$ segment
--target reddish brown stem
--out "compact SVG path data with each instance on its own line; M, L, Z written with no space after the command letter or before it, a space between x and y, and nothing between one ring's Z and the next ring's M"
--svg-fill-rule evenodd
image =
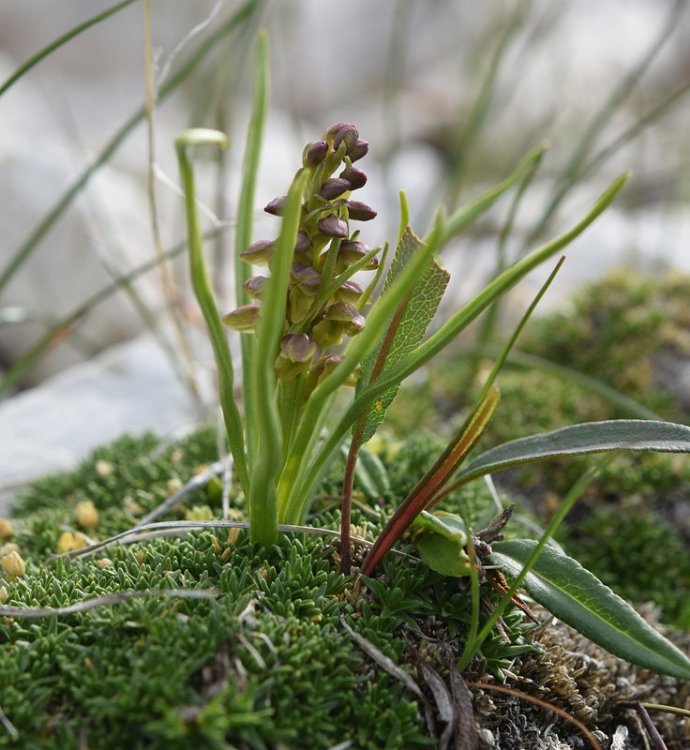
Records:
M355 429L350 446L344 473L342 506L341 507L341 570L344 575L349 575L351 571L351 542L350 537L352 497L355 470L363 433L364 423L361 419Z
M352 498L355 471L366 423L366 418L363 414L357 422L354 429L346 464L343 485L343 495L341 509L341 570L345 575L349 575L351 570L351 556L350 533ZM387 331L372 371L369 383L373 383L381 374L388 353L409 301L409 294L398 308Z

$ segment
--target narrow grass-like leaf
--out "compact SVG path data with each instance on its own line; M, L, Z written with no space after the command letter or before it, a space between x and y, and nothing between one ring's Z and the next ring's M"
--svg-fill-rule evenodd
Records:
M427 506L465 459L485 430L497 407L500 397L499 391L494 387L489 391L433 466L418 483L397 509L380 534L362 564L361 574L369 576L395 543Z
M507 265L507 247L513 233L513 226L524 196L541 166L542 158L540 157L531 167L521 180L511 202L507 217L501 229L496 250L496 264L493 276L497 276L504 271ZM500 318L500 312L502 305L502 298L499 297L488 309L477 338L483 344L491 341L495 333L497 322Z
M4 94L10 87L28 73L32 68L58 49L82 33L132 4L137 0L124 0L79 24L64 34L58 37L45 47L35 54L24 63L0 85L0 97Z
M398 234L396 246L402 242L403 235L408 227L410 226L410 213L408 200L405 192L401 190L399 194L400 208L400 218Z
M158 259L154 258L117 277L85 300L70 312L52 324L46 332L25 352L13 364L0 380L0 396L4 393L22 378L25 373L62 341L68 338L73 328L94 308L108 299L122 289L126 289L131 283L158 265ZM183 240L164 252L164 258L169 259L177 257L187 249L187 241ZM209 230L203 234L203 239L213 239L226 230L227 226L220 226Z
M288 192L280 233L276 242L271 268L271 274L267 281L256 333L256 351L248 377L256 423L258 446L256 466L252 467L251 486L249 500L252 538L265 546L275 543L277 536L278 516L276 496L276 481L282 465L282 431L275 396L276 383L275 362L284 325L289 282L295 244L301 217L302 201L309 177L308 171L299 171Z
M690 659L643 620L628 603L619 597L576 561L550 547L545 547L523 583L530 595L560 619L594 642L621 658L659 673L665 674L690 681ZM515 540L495 543L488 562L499 566L512 577L518 575L529 558L537 542L533 540Z
M461 131L457 137L458 147L454 155L448 177L449 188L452 201L457 201L467 169L470 156L476 152L476 141L483 128L489 113L491 103L496 93L498 76L511 43L522 24L526 15L526 2L522 0L515 5L512 16L506 23L501 34L499 34L495 49L488 56L490 61L482 78L480 87L469 113L466 117L463 106Z
M266 31L261 31L257 38L254 93L252 113L248 125L237 213L234 266L235 270L235 299L237 307L246 304L250 301L244 284L250 276L251 266L240 258L240 253L250 246L252 240L253 218L256 188L269 96L268 41ZM243 400L247 441L248 462L251 466L255 446L254 428L255 424L252 391L249 378L243 378ZM255 336L241 336L242 372L249 373L256 343Z
M454 315L433 335L423 343L405 365L401 373L397 372L398 367L390 373L389 378L406 377L440 351L474 320L492 302L506 292L528 273L567 246L598 218L611 203L629 178L629 172L620 176L603 192L587 215L568 231L537 249L508 268L485 287L468 303ZM379 382L375 388L381 388L383 383Z
M189 243L190 273L193 287L208 329L218 370L219 396L227 432L229 446L233 456L240 483L246 497L250 486L244 446L243 427L240 414L234 399L234 377L232 359L223 323L214 298L203 254L203 242L197 209L194 173L187 149L197 145L212 145L225 149L228 144L226 136L219 131L204 129L192 129L182 133L175 141L184 193Z
M541 287L517 325L508 341L504 345L495 361L490 373L483 387L480 397L484 396L488 389L492 387L515 343L538 305L559 271L565 259L561 257L554 269L548 277L546 281Z
M609 452L621 450L690 453L690 427L674 423L645 420L610 420L598 422L585 423L511 441L485 452L479 456L456 476L457 484L463 484L487 474L521 465L578 455Z

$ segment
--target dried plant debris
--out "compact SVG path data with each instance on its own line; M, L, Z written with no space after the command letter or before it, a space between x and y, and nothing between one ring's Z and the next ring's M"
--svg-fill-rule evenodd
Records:
M656 675L615 658L562 623L550 619L535 640L544 648L544 653L524 656L518 677L507 684L519 691L536 696L565 710L591 729L605 750L646 750L656 747L635 718L635 710L618 702L627 700L646 701L684 708L690 707L690 685L669 677ZM475 691L475 714L484 746L502 750L522 750L526 747L545 750L588 747L573 728L542 709L521 701L517 697ZM686 750L690 741L690 722L681 716L655 712L653 722L669 750ZM668 634L680 649L690 649L690 634ZM648 608L645 614L648 619L654 620L654 612Z

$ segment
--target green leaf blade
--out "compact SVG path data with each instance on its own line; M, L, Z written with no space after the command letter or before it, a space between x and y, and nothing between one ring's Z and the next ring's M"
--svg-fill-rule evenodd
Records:
M560 619L594 642L620 658L659 673L690 681L690 659L646 622L634 609L576 561L548 546L542 552L533 568L522 585L533 598ZM492 553L486 560L512 576L518 576L538 542L531 540L514 540L494 543Z
M442 268L434 256L411 291L386 350L383 354L385 360L380 371L376 372L377 363L380 359L385 341L381 342L365 361L362 366L362 375L358 387L359 391L382 373L401 362L413 352L421 342L428 326L436 313L451 275ZM414 255L422 249L423 243L408 226L403 232L385 281L382 294L386 294L395 280L400 274ZM373 403L367 415L361 441L366 442L376 432L384 417L386 410L395 397L399 388L399 384L390 387Z
M464 483L493 472L525 464L572 456L623 450L686 453L690 453L690 427L670 422L646 420L610 420L585 423L511 441L483 453L457 475L458 482Z
M469 559L465 550L467 536L464 523L460 517L454 514L442 511L431 513L423 510L421 514L414 522L415 527L426 532L416 540L415 544L423 562L434 571L446 576L457 577L465 577L469 575L470 569Z

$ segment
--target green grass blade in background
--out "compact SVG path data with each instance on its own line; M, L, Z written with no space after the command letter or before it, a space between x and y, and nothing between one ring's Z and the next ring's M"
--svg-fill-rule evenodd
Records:
M476 152L476 143L486 123L492 101L497 89L497 81L507 53L517 33L527 16L528 2L520 0L516 5L512 15L505 26L490 57L486 71L481 81L481 85L466 122L462 126L457 137L458 148L453 154L453 159L448 177L448 186L451 204L457 204L467 172L469 160L473 152Z
M50 325L47 330L11 367L0 379L0 395L3 395L25 375L29 370L63 340L68 337L77 324L92 310L122 289L126 289L131 283L156 267L159 259L154 258L119 276L85 300L69 313ZM169 259L179 256L187 249L187 241L183 240L164 252L164 256ZM203 239L213 239L228 229L227 225L211 229L204 233Z
M451 214L443 223L441 239L439 243L441 247L462 231L489 208L511 187L523 179L524 175L534 168L534 164L539 162L548 146L542 143L536 147L524 157L513 172L504 180L488 190L482 193L476 198L468 203L464 204Z
M85 31L130 5L137 0L124 0L79 24L53 41L30 58L24 63L7 79L0 86L0 97L36 65L46 58L53 52Z
M255 68L255 81L252 112L248 126L244 156L240 192L238 203L234 253L235 287L235 299L237 307L246 304L250 301L244 285L250 276L251 267L238 256L252 243L254 203L269 97L268 37L264 30L257 37ZM247 436L246 440L249 464L251 465L255 447L255 429L254 408L249 378L243 378L243 403ZM240 336L243 374L251 372L251 363L255 352L256 340L254 336Z
M145 120L147 107L143 106L126 121L96 157L63 194L18 249L0 275L0 292L30 256L97 171L108 161L124 142L132 131ZM248 21L261 4L259 0L247 0L235 13L212 34L200 44L196 50L187 57L175 74L162 85L157 100L162 101L180 86L188 77L199 66L224 38L243 23Z
M573 456L624 450L685 453L690 453L690 427L674 423L645 420L612 420L608 421L585 423L511 441L482 453L456 476L457 482L463 484L487 474L526 464Z
M659 673L670 675L682 680L690 680L690 659L643 620L628 603L619 597L576 561L550 547L545 547L523 582L524 587L532 597L560 619L594 642L620 658ZM538 543L534 540L514 540L494 543L492 554L486 559L513 577L519 575Z
M686 6L685 0L675 0L666 22L649 49L645 52L637 66L632 69L615 88L596 114L578 142L572 155L560 176L558 184L537 224L529 234L525 242L525 248L540 237L547 228L551 220L567 195L588 170L587 163L596 141L614 116L618 113L622 104L654 61L678 26L679 19Z
M542 162L542 154L531 166L520 182L513 198L505 221L501 229L496 250L496 263L493 276L497 276L505 270L508 264L507 257L508 244L511 239L516 218L520 207L529 187L537 174ZM476 339L482 344L489 343L494 337L500 316L503 301L500 297L491 305L487 311Z

